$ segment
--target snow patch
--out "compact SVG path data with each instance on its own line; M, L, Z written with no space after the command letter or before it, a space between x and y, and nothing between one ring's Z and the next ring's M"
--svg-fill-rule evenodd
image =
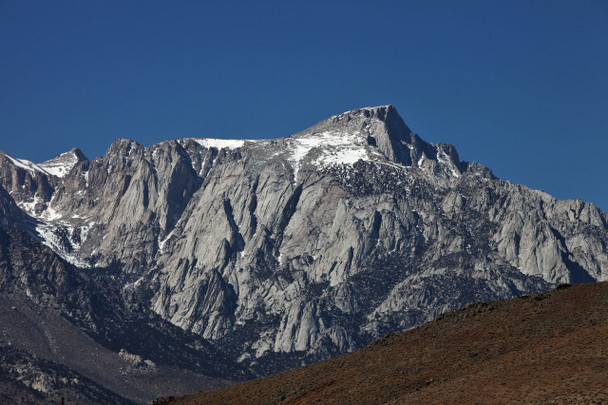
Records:
M54 221L62 217L62 215L55 210L55 209L50 206L49 206L40 214L40 218L41 218L46 221Z
M62 154L53 159L43 163L39 163L38 166L44 169L48 173L57 177L63 178L78 162L78 158L75 153L70 151Z
M36 194L33 201L29 202L24 202L20 201L16 204L23 210L27 213L32 216L35 216L35 207L40 201L39 197Z
M30 161L24 159L20 159L14 158L8 155L5 155L8 159L12 161L16 166L24 169L30 172L31 173L33 173L37 171L43 173L48 174L48 172L43 169L38 165Z
M316 133L303 137L293 139L291 147L292 152L289 158L294 168L294 177L296 178L303 159L314 149L318 151L319 155L312 162L314 165L322 167L342 164L351 165L360 160L369 160L369 156L361 135L356 133L342 132L334 132L327 131L320 133Z
M444 150L440 150L438 154L437 155L437 159L439 163L444 165L448 167L450 169L451 173L454 177L459 177L460 173L456 170L453 163L450 159L446 152Z
M202 146L206 148L211 148L224 149L222 148L234 149L239 148L244 146L245 140L221 139L208 138L200 139L194 138L193 140Z
M159 237L158 240L159 253L163 254L163 250L164 246L169 239L173 236L174 228L162 241Z
M31 216L36 219L35 230L42 242L66 261L80 267L88 267L88 264L78 256L78 252L86 239L89 231L95 224L92 220L83 225L75 225L70 223L65 220L67 217L78 220L84 220L85 218L75 213L71 213L66 217L48 204L40 213L36 213L36 206L46 203L39 196L35 195L33 201L29 202L17 202L18 206Z
M50 248L61 257L68 262L79 267L89 267L89 265L77 255L77 253L85 239L93 223L77 227L66 224L59 225L67 234L60 237L60 228L52 224L41 222L36 226L36 230L43 243ZM77 229L80 233L79 242L75 242L72 237L68 239L69 246L65 245L67 235L72 236Z

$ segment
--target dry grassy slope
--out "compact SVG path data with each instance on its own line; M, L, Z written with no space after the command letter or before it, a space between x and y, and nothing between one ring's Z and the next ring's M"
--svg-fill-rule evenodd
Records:
M308 404L312 403L335 404L429 404L444 403L461 404L608 403L608 283L593 283L560 288L540 295L522 297L507 301L473 304L461 310L442 315L439 319L412 330L386 336L357 351L303 368L236 385L171 400L159 400L158 404Z

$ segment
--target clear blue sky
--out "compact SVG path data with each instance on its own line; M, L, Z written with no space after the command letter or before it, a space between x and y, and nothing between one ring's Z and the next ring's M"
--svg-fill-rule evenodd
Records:
M16 157L40 162L78 145L90 159L103 154L115 138L126 137L147 145L163 140L183 137L270 138L293 134L329 116L359 107L393 103L409 126L426 141L454 143L463 159L488 165L500 178L542 189L559 198L581 198L608 210L608 124L608 0L444 1L172 1L0 1L0 149Z

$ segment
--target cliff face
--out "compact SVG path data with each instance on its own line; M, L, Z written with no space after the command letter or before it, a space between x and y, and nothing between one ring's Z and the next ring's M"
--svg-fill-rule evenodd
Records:
M391 105L351 111L328 119L300 133L285 138L262 140L181 139L144 147L130 140L116 140L105 155L90 162L75 150L39 165L0 154L1 222L29 230L66 259L82 267L111 266L119 270L123 290L167 321L211 340L242 363L267 373L352 350L387 332L414 327L450 309L475 301L499 299L545 290L558 283L608 279L608 216L594 206L577 200L557 201L548 194L496 179L489 169L474 163L461 162L453 145L427 143L411 132Z

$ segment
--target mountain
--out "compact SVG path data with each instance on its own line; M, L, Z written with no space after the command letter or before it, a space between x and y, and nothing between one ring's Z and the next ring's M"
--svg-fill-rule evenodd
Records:
M176 404L307 404L311 403L340 404L597 404L608 402L608 392L603 371L608 367L606 343L608 339L608 283L593 283L574 286L563 285L550 292L505 301L473 304L463 309L445 314L438 319L410 331L388 335L357 351L306 367L228 387L179 398L165 398L155 401L157 405Z
M495 300L544 291L560 283L575 283L608 279L608 216L596 207L578 200L558 201L545 193L498 179L483 165L461 161L453 145L427 143L409 129L392 105L354 110L333 116L300 133L283 138L263 140L177 139L146 147L125 138L115 141L104 156L88 161L77 148L40 165L0 153L0 224L27 232L74 266L97 274L113 268L114 285L133 307L154 312L161 319L210 341L228 357L262 376L354 350L389 332L411 328L471 302Z

